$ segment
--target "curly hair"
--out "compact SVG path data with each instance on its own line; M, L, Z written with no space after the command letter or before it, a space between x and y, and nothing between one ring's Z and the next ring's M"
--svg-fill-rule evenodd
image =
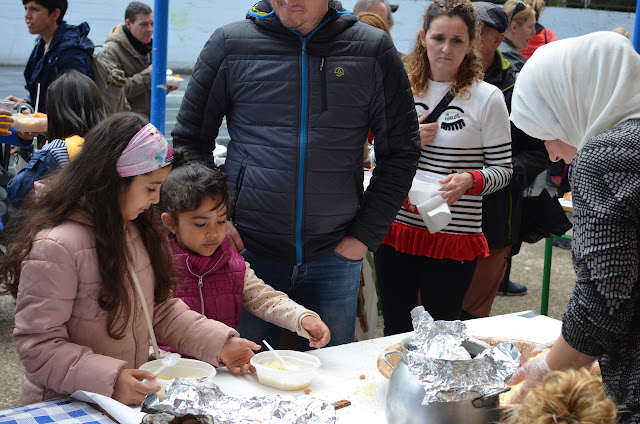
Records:
M128 112L111 115L88 132L82 149L75 160L51 177L44 192L36 196L33 189L27 198L24 205L1 234L1 242L7 246L7 253L0 258L0 275L4 277L10 290L15 293L18 289L22 262L32 249L34 240L42 230L58 226L79 210L84 210L94 217L93 224L96 254L101 282L97 298L98 306L107 313L107 330L110 337L119 339L125 336L131 313L131 301L128 297L127 261L125 223L120 206L120 193L129 188L134 177L120 177L116 168L117 161L133 136L148 123L147 118L135 113ZM173 281L173 264L171 254L162 230L162 224L151 207L132 221L140 231L141 239L148 252L156 282L154 297L156 304L170 298ZM120 227L123 231L114 231Z
M442 16L454 17L459 16L466 24L471 45L469 52L464 58L459 68L458 73L450 88L450 92L456 96L466 91L466 88L476 81L482 80L484 75L481 58L473 43L479 36L482 24L469 0L434 0L427 9L423 18L422 31L418 35L414 49L404 57L404 61L414 95L423 96L428 88L428 82L431 77L430 65L426 49L422 42L433 21Z
M211 169L200 163L187 161L185 153L181 147L173 151L173 169L161 188L159 207L160 212L168 213L176 221L180 212L193 211L199 208L203 198L208 197L219 201L215 208L228 203L229 195L228 178L226 174L216 169Z
M591 375L587 368L576 370L554 371L545 376L543 383L528 393L522 404L513 406L508 413L505 424L612 424L616 423L617 412L616 405L605 393L601 381Z

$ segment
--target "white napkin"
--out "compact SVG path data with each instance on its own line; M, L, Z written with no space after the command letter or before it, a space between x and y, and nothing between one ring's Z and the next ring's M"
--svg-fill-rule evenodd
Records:
M119 402L109 397L91 392L83 391L80 390L73 393L70 397L89 403L97 404L120 424L140 424L143 418L146 414L140 411L140 406L136 407L130 407Z
M447 226L451 220L451 212L446 202L441 195L436 195L421 203L416 205L416 207L422 219L430 233L435 233L441 230Z

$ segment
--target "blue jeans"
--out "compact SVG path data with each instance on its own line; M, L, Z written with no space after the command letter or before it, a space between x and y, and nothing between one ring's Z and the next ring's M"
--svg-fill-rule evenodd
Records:
M275 289L285 293L296 302L319 314L331 331L331 339L327 347L348 343L354 341L357 301L362 260L355 261L345 258L334 251L311 263L293 265L283 264L265 259L252 252L245 250L242 254L257 276ZM263 338L276 349L279 345L282 329L255 316L244 309L238 329L241 336L262 345ZM300 350L310 350L308 340L300 337Z

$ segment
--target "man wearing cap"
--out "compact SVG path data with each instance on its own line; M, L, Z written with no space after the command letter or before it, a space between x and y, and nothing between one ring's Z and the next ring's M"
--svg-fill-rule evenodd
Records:
M393 26L394 20L392 14L394 12L398 9L399 6L394 4L393 5L388 3L387 0L358 0L354 6L353 11L356 15L361 12L370 12L376 14L384 19L388 26L390 31Z
M516 255L521 243L519 236L523 193L524 189L532 183L538 174L548 168L548 156L543 144L538 140L530 137L511 124L513 173L512 180L508 186L494 193L483 197L483 231L490 248L490 256L479 261L470 287L465 298L463 309L464 318L489 317L493 301L510 262L510 256ZM484 72L484 80L500 88L505 97L507 108L511 111L511 97L517 74L510 63L504 58L498 49L503 39L508 23L508 17L501 7L487 2L473 2L474 7L483 25L478 45L478 50L482 57ZM525 294L527 290L524 285L514 283L509 281L504 294L510 295Z

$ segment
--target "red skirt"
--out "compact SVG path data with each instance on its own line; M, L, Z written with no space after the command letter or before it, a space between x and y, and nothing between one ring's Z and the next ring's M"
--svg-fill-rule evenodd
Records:
M390 229L381 244L392 246L398 252L438 259L466 260L483 259L489 256L489 249L484 233L468 234L456 234L439 232L432 234L426 229L394 221Z

